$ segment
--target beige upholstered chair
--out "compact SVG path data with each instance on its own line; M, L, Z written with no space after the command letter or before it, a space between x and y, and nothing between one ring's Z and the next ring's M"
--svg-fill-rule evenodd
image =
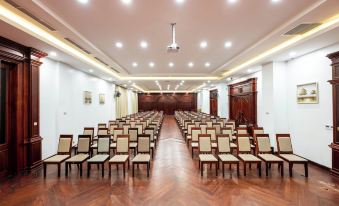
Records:
M124 134L128 134L128 129L130 128L130 124L124 124L123 127L123 132Z
M123 125L126 124L126 121L119 121L118 126L119 124L119 128L123 128Z
M207 134L207 129L206 131L207 127L207 124L205 123L201 123L200 125L201 133L203 134Z
M98 125L98 129L101 128L107 128L106 123L99 123Z
M157 125L158 124L150 123L149 126L150 127L154 129L156 137L155 139L157 139L157 138L159 131Z
M248 134L248 132L247 128L239 127L236 129L237 134Z
M125 134L124 132L124 128L114 128L113 133L113 135L111 135L111 139L110 148L114 150L116 149L116 144L117 136L120 135Z
M217 147L216 131L217 130L213 127L207 127L206 130L206 134L209 134L211 138L211 141L212 149L216 149Z
M132 120L134 121L130 121L130 124L131 128L135 128L136 122L137 121Z
M147 127L146 127L144 131L145 134L149 134L150 135L151 147L152 152L152 156L153 158L154 154L156 146L156 142L154 138L154 132L153 128Z
M243 135L238 135L237 138L237 146L238 144L237 151L239 159L243 162L244 166L244 176L246 176L246 168L248 163L250 164L255 163L253 164L257 164L259 176L261 177L261 160L257 157L252 154L251 153L251 147L250 140L249 136Z
M219 163L218 165L218 160L212 153L212 151L211 138L209 134L200 134L198 135L199 141L198 140L199 156L199 167L201 171L201 176L203 176L204 164L211 164L209 165L215 164L216 174L217 176L218 174L218 169Z
M112 123L110 123L109 126L109 134L113 135L114 133L114 129L117 128L118 128L118 124Z
M187 129L183 130L183 136L185 137L185 141L188 141L186 140L191 139L191 129L196 126L195 125L194 123L190 123L187 125Z
M201 131L200 127L193 127L192 130L191 148L192 154L192 159L194 156L194 149L198 149L198 143L199 139L198 135L201 134Z
M222 163L222 167L223 177L224 177L225 164L229 164L231 169L232 164L236 164L237 168L237 174L239 177L239 159L232 155L232 151L230 145L230 138L228 134L218 134L217 137L218 153L218 157L221 163Z
M138 134L142 134L143 132L143 124L139 123L140 124L136 124L136 128L138 129Z
M147 166L147 177L149 177L150 167L150 162L151 158L150 153L150 135L142 134L141 133L138 137L137 155L133 158L132 163L132 167L133 171L132 173L134 177L134 173L135 165L144 164L148 165Z
M278 151L278 154L281 158L289 163L289 174L291 178L292 176L292 169L294 164L303 164L304 166L305 173L305 177L308 177L308 160L305 159L297 155L293 154L293 150L291 141L290 134L276 134L276 139Z
M281 171L280 170L282 178L284 174L283 159L280 158L275 155L272 154L271 148L270 139L268 134L256 134L255 139L257 151L257 155L264 163L265 161L266 172L266 176L268 176L268 174L269 166L272 164L278 164L278 167Z
M213 123L212 127L216 129L216 134L221 134L221 123Z
M91 158L87 160L87 174L88 178L90 175L91 164L101 165L102 171L102 178L104 175L104 166L105 162L109 159L110 145L110 135L100 135L98 139L98 142L97 155L96 155Z
M233 124L233 123L228 122L225 124L225 128L230 128L232 131L232 135L236 134L235 133L235 128Z
M213 123L211 120L207 120L209 121L206 121L207 127L212 127Z
M129 129L130 145L129 143L130 147L130 149L132 149L134 153L134 157L136 155L138 142L138 129L136 128L129 128Z
M71 152L73 135L60 135L58 147L57 154L52 156L48 158L43 161L44 177L46 177L47 167L48 164L56 164L58 167L58 177L60 177L61 164L71 156Z
M126 162L128 165L128 170L129 168L129 135L119 135L117 136L116 145L116 152L114 156L109 160L109 174L111 177L111 166L115 164L117 167L117 171L119 168L119 164L122 164L123 166L123 174L125 178L125 168Z
M247 125L243 124L241 124L240 123L239 128L247 128Z
M66 160L65 165L65 175L68 176L68 167L69 167L73 164L77 164L80 171L80 176L82 176L82 171L83 167L82 166L85 161L90 157L90 146L91 136L89 135L79 135L78 137L78 141L77 154L74 156Z
M140 123L144 126L141 128L145 129L147 126L147 121L141 121Z
M94 127L85 127L83 133L83 135L90 135L91 137L91 144L93 144L94 132Z
M199 121L195 121L195 123L194 121L195 127L200 127L200 124L203 122Z

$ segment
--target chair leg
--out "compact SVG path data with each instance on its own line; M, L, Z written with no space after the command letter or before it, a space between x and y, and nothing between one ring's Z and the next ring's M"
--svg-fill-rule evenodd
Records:
M218 163L215 163L216 176L218 176Z
M225 171L225 165L226 164L222 163L222 169L223 177L225 177L225 173L224 175Z
M87 177L91 176L90 175L90 171L91 165L89 162L87 165Z
M46 178L46 177L47 163L46 165L44 162L43 167L44 178Z
M109 163L109 177L111 177L111 165L113 164Z
M68 174L68 165L69 164L65 163L65 175L67 178Z
M201 178L203 176L203 172L204 166L203 162L201 162L201 169L200 167L201 171Z
M305 173L305 177L308 177L308 163L305 163L304 165Z
M283 161L280 165L281 173L281 177L285 176L284 175L284 164Z
M261 177L261 162L259 162L257 168L258 166L259 173L259 177Z
M82 163L80 163L80 177L82 177L82 173L83 167Z
M60 177L60 176L61 170L60 172L61 168L60 169L61 165L59 162L58 167L58 177Z
M237 175L239 178L240 174L239 162L237 164Z
M192 158L194 158L193 146L191 150L192 152Z
M266 178L268 175L268 168L269 166L267 162L265 163L266 171Z
M244 176L246 176L246 162L244 162Z
M125 163L123 163L123 175L125 178Z
M291 163L289 163L289 174L291 178L292 176L292 170L293 164Z
M134 178L134 163L132 163L132 175Z
M150 163L147 163L147 177L149 177L150 169Z
M104 163L102 163L102 179L104 176Z

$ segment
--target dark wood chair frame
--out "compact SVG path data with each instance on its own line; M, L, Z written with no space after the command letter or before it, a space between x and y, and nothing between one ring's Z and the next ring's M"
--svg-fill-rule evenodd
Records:
M111 166L115 164L118 172L119 170L119 165L121 164L123 167L123 176L125 177L126 170L125 165L126 167L126 162L127 164L128 171L130 168L130 159L128 156L128 159L124 162L109 162L109 176L111 176ZM117 139L120 138L127 138L128 140L128 148L129 148L129 134L122 134L124 135L119 135L118 134ZM128 152L124 153L116 152L115 155L130 155L129 149L128 150ZM117 146L118 148L118 143Z
M219 157L219 155L218 158L220 162L221 164L222 162L222 168L223 178L225 175L225 164L229 164L229 168L231 171L232 167L232 164L236 164L237 170L237 175L239 178L240 174L240 161L236 162L232 161L222 161ZM230 153L219 152L219 149L218 138L228 137L230 142L231 142L231 137L227 134L219 134L215 137L217 138L217 142L218 146L217 153L218 155L221 154L232 154L232 149L230 146Z
M149 177L150 173L150 169L151 159L150 161L142 162L133 162L132 160L132 175L134 178L135 171L134 173L135 167L136 164L139 167L140 164L146 164L147 168L147 177ZM139 143L138 141L137 153L137 154L141 153L139 154L150 154L151 156L150 151L151 153L151 148L150 143L151 143L150 139L150 135L146 134L142 134L138 135L138 140L139 140L139 137L148 137L149 139L149 152L139 152Z
M104 177L104 165L107 161L109 159L110 151L110 143L109 146L107 147L109 147L107 152L99 152L99 150L97 154L106 154L109 156L102 162L88 162L87 160L87 177L91 176L90 175L91 165L93 164L98 166L98 170L100 165L101 165L102 173L102 177ZM99 135L98 138L98 145L99 143L99 138L108 138L110 141L110 135ZM98 146L99 148L99 145Z
M200 158L199 161L199 167L201 174L202 177L203 175L204 164L209 164L210 166L210 168L212 168L212 164L215 164L216 176L218 176L219 164L218 157L217 159L216 157L217 161L203 161L205 162L200 161ZM201 154L200 151L200 138L209 138L210 140L210 144L212 143L211 140L211 135L209 134L199 134L198 137L199 141L198 139L198 146L199 154ZM211 151L209 152L205 152L202 154L212 154L213 156L212 149L212 145L210 145L211 149Z

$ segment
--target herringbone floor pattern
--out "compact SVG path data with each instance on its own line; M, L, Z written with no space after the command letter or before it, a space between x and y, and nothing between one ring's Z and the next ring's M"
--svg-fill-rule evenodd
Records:
M311 165L309 179L302 177L303 169L295 165L293 178L288 178L286 169L284 178L280 177L276 167L272 166L272 174L268 177L259 178L255 168L250 169L249 176L237 178L235 170L231 173L227 170L224 179L221 174L216 178L214 169L204 173L204 177L200 178L197 159L193 160L173 117L167 116L164 120L159 143L152 166L150 179L146 177L146 170L142 166L136 173L135 177L131 177L131 170L124 180L121 170L112 170L112 176L109 180L106 169L105 178L101 178L100 172L94 167L90 178L85 177L80 178L75 166L71 172L69 177L65 179L64 172L59 180L56 174L56 168L50 167L46 180L39 174L16 178L0 184L0 205L80 205L176 205L205 205L285 205L333 205L339 206L339 181L330 176L327 172Z

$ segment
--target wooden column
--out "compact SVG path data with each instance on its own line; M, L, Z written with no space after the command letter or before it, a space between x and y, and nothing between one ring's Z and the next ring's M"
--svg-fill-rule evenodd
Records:
M335 176L339 177L339 52L334 53L330 54L327 57L331 59L332 63L332 80L328 80L332 84L333 100L333 142L329 145L332 150L332 165L331 174L335 175Z
M41 143L42 139L39 132L40 121L39 118L39 69L41 64L40 58L47 56L47 54L36 49L24 46L4 38L0 36L0 60L14 66L9 69L9 79L10 91L8 94L12 105L9 112L8 110L10 125L8 129L10 133L11 142L10 153L13 154L9 157L11 162L15 162L14 169L15 173L28 173L42 164L41 155Z

